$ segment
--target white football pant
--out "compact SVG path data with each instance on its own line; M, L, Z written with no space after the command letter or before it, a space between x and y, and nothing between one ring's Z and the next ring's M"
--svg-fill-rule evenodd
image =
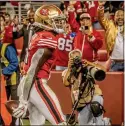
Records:
M30 116L29 114L29 116L30 124L33 125L44 125L45 123L45 119L46 119L53 125L58 125L64 122L65 122L64 117L62 112L61 107L57 98L55 94L50 88L47 84L47 80L43 79L38 79L34 84L30 92L29 100L29 104L28 108Z

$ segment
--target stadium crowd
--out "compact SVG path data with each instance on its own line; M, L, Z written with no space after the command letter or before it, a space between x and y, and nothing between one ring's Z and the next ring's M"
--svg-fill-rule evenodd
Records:
M68 66L69 54L73 49L77 49L81 50L82 54L82 58L94 63L103 65L107 71L119 71L124 72L123 47L123 39L124 29L123 24L124 16L123 12L124 8L124 1L111 1L113 2L107 1L104 5L104 16L101 7L100 9L98 1L77 1L71 0L73 1L60 1L60 8L66 18L66 33L61 33L56 35L57 41L58 41L58 45L56 49L55 58L56 56L53 66L52 70L65 70ZM22 76L27 74L26 72L28 68L27 62L28 52L31 39L33 39L35 32L39 30L34 25L35 21L34 17L35 13L35 10L33 10L33 7L30 7L27 12L27 17L22 17L21 22L19 22L19 16L14 16L12 20L9 12L4 13L0 13L0 51L1 49L0 55L3 78L1 79L6 80L5 86L6 86L6 98L3 94L3 103L11 98L13 100L18 100L17 92L17 88L19 83L19 81ZM10 125L10 124L15 125L15 120L14 116L11 120L11 116L5 116L6 114L9 115L5 108L4 113L5 114L1 113L1 124ZM20 56L14 41L17 39L21 37L23 37L23 46ZM114 32L117 22L119 32L118 33L118 37L109 39L112 34L110 31ZM61 22L59 22L58 27L62 27L64 22L63 23L63 17ZM18 6L18 3L14 3L11 1L12 6ZM111 24L107 20L113 21L115 25ZM99 32L102 31L106 34L102 37L102 33ZM116 43L118 44L113 45L110 43ZM43 13L47 13L45 9ZM5 2L0 4L5 5ZM56 24L56 19L55 22ZM110 29L109 27L110 24ZM114 25L114 30L113 28Z

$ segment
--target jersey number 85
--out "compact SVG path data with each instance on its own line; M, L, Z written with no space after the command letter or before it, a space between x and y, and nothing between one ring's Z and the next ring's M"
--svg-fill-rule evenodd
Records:
M73 47L73 41L68 39L60 38L58 40L58 49L64 51L62 50L68 51L72 51Z

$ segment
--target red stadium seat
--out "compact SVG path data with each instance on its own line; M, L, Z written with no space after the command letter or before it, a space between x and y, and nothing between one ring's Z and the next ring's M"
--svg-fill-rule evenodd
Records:
M107 61L108 59L108 55L106 50L98 50L98 60L101 61Z

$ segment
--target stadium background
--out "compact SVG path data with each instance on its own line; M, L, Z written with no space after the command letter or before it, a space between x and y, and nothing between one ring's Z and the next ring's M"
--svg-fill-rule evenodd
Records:
M105 116L106 114L106 116L111 118L112 119L112 123L116 125L116 124L118 125L122 123L123 121L123 113L124 109L123 100L124 100L123 91L124 86L123 73L119 72L107 72L106 75L107 75L105 80L101 82L97 82L101 88L103 92L104 96L104 106L106 110ZM61 72L53 71L52 72L52 76L49 82L50 87L54 90L58 97L62 107L64 114L70 114L71 112L71 102L70 93L69 89L64 87L62 83L61 76ZM27 12L26 8L30 5L32 6L34 10L43 4L54 4L58 6L60 5L60 3L59 1L41 2L40 1L36 2L35 1L29 2L28 1L26 2L22 1L17 3L16 0L14 3L12 0L10 5L8 5L4 2L1 1L0 4L0 13L7 12L9 12L10 13L12 18L16 15L20 16L19 17L19 21L21 21L21 17L23 16L26 17ZM103 40L103 46L99 51L99 63L105 66L107 60L108 60L105 44L104 44L105 42ZM19 57L21 52L23 43L22 44L23 38L20 38L15 41L16 47L18 51ZM103 37L105 36L105 32L103 30L99 30ZM113 4L117 7L117 2L119 1L115 1ZM28 124L29 122L25 120L24 119L24 124ZM48 125L48 122L47 123Z

